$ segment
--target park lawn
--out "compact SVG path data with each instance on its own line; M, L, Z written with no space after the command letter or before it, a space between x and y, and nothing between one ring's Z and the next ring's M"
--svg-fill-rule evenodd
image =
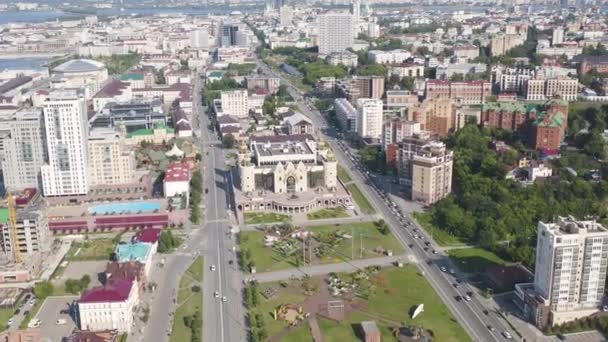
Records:
M356 184L348 184L347 187L362 213L368 215L374 214L376 212L368 200L363 194Z
M414 217L423 229L432 235L433 240L439 245L445 247L464 246L467 244L459 238L443 230L437 228L430 222L430 218L428 214L424 213L418 213L414 213Z
M335 208L331 208L321 209L311 212L307 214L307 218L310 220L324 219L335 218L340 218L349 217L349 215L344 207L337 207Z
M352 179L349 173L343 167L339 166L338 165L338 169L337 173L338 177L343 183L347 183L352 181Z
M248 212L244 213L245 223L248 224L253 224L276 223L280 223L286 221L291 221L291 216L289 215L280 214L267 212Z
M201 314L202 319L202 305L203 297L202 292L203 270L204 265L202 257L198 257L181 277L177 298L178 306L180 302L182 304L176 308L171 333L170 342L191 341L191 329L184 324L184 317L193 315L198 310ZM191 291L194 284L202 288L197 292ZM202 327L202 321L199 323Z
M484 272L489 266L496 265L504 265L506 262L501 258L492 252L479 248L459 248L449 250L448 253L450 257L458 266L459 270L471 273L478 272Z
M360 328L360 321L375 320L380 330L384 341L395 341L390 329L402 322L407 325L418 325L433 331L436 341L449 342L470 341L469 337L458 323L427 281L419 272L415 266L407 265L403 268L389 268L380 272L386 283L386 288L379 287L367 303L367 308L363 309L364 313L354 312L345 321L338 323L318 317L319 324L325 341L332 342L352 341L357 340L355 330ZM413 322L408 312L420 304L424 304L424 312Z
M105 260L110 260L112 254L116 248L116 244L113 239L105 238L100 239L95 239L82 242L73 242L67 254L65 259L71 261L82 261Z
M293 342L308 342L312 341L312 335L310 329L310 328L307 322L303 322L302 324L296 328L295 328L287 335L286 336L286 341Z
M387 250L392 250L395 256L403 252L403 248L391 233L384 235L380 233L373 222L363 222L343 225L339 224L335 225L324 225L308 227L314 234L323 233L328 233L339 230L348 235L354 233L354 242L349 239L345 239L334 249L334 253L326 256L315 264L327 264L344 262L350 260L353 254L357 260L361 254L364 259L382 256L374 252L377 247L381 247ZM259 231L246 231L240 233L241 243L241 250L249 249L257 272L267 272L296 267L295 255L286 258L269 247L264 246L264 233ZM360 249L361 245L364 249L362 254ZM361 236L363 236L363 243L361 244Z
M264 283L259 285L259 295L258 293L259 302L258 306L250 310L250 313L260 313L263 315L269 338L281 331L289 325L283 321L275 321L273 317L273 311L282 304L298 304L303 302L306 298L306 297L299 285L300 285L300 281L288 281L288 286L284 287L280 286L279 282ZM263 295L263 291L270 287L277 289L277 295L268 301Z
M6 330L8 320L13 316L14 310L15 309L9 308L4 308L0 309L0 331L2 331Z

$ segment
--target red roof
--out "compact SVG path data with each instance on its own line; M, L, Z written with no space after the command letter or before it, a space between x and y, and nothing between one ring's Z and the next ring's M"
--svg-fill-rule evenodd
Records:
M152 244L156 243L159 239L162 229L158 228L145 228L145 229L138 231L134 237L134 240L138 242L150 243Z
M187 164L182 162L173 162L168 165L165 176L165 182L186 182L190 180L190 170Z
M132 215L128 216L108 217L97 217L95 220L95 227L100 228L107 228L129 226L147 225L160 224L168 224L168 214L161 214L159 215Z
M117 278L109 281L107 285L102 287L96 287L85 291L82 295L79 302L84 303L116 302L121 302L127 300L131 291L134 281Z

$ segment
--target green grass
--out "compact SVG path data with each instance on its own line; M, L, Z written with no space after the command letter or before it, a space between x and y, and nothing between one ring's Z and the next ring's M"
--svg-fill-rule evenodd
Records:
M463 246L467 244L455 236L450 234L444 230L438 229L430 222L430 218L428 214L424 213L414 213L414 217L417 221L428 233L432 235L433 240L439 245L445 247Z
M269 337L271 337L284 329L288 324L283 321L275 321L273 317L273 311L282 304L297 304L303 302L306 298L302 290L299 286L299 282L289 282L289 286L285 287L280 286L278 282L260 284L258 297L260 302L257 307L249 309L250 314L259 313L263 315ZM268 301L263 295L263 291L270 287L277 290L277 295ZM295 331L289 334L290 338L295 332L297 336L305 333L296 333ZM308 324L306 324L306 330L310 336Z
M332 208L321 209L307 214L307 218L310 220L324 219L335 218L340 218L349 217L349 215L344 207L338 207Z
M293 342L311 342L312 340L312 335L310 329L310 328L307 322L303 322L299 327L293 329L287 336L286 334L286 341Z
M109 260L116 247L116 245L112 239L107 239L104 238L100 239L95 239L82 242L73 242L64 260L73 261L84 261L105 260Z
M484 272L490 265L504 265L505 261L494 253L480 248L461 248L457 249L453 249L448 251L449 256L458 266L460 270L471 273L476 272Z
M6 330L8 320L13 316L14 310L15 309L9 308L4 308L0 309L0 331L2 331Z
M279 223L285 221L290 221L292 216L288 215L265 212L249 212L244 214L245 222L247 224L256 224L275 223Z
M347 183L352 181L352 179L349 173L343 167L339 166L338 165L338 169L337 173L338 177L343 183Z
M380 233L373 222L358 223L343 225L324 225L308 227L315 235L326 234L338 231L349 235L354 232L354 241L346 238L335 247L333 253L329 253L321 259L315 259L313 264L325 264L345 262L350 260L353 253L356 260L360 258L361 236L363 236L363 249L362 258L378 257L382 255L374 252L377 247L381 247L387 250L392 250L394 255L402 253L404 249L391 233L384 235ZM240 233L241 245L241 250L247 249L251 251L252 259L255 264L257 272L267 272L296 267L296 254L285 257L271 248L264 245L264 233L259 231L246 231Z
M408 265L403 268L390 268L380 272L378 277L384 281L385 285L378 285L375 292L367 303L367 307L363 313L357 312L348 317L345 321L339 323L319 318L319 324L325 341L330 342L355 341L357 339L353 328L357 328L360 322L366 320L375 320L381 332L383 341L396 341L391 332L394 323L398 324L402 322L408 325L419 325L434 332L434 340L443 342L470 341L466 333L458 323L426 280L418 271L416 267ZM412 322L409 312L419 304L424 304L424 312Z
M366 197L362 193L356 184L350 184L346 186L350 192L353 198L362 212L363 214L370 215L376 212Z
M202 318L202 302L203 298L201 290L197 292L192 291L192 286L197 285L202 288L203 274L203 269L204 265L202 257L198 257L181 277L180 282L177 299L178 306L175 312L170 342L191 341L191 329L184 324L184 317L193 315L196 311L200 312Z

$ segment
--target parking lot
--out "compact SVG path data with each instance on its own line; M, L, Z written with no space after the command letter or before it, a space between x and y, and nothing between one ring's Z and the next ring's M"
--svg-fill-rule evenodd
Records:
M38 328L45 337L50 339L50 341L61 341L63 337L69 336L76 326L74 319L68 314L61 314L60 311L69 309L69 305L79 298L78 296L63 296L59 297L48 297L40 308L38 315L33 319L41 319L41 326ZM57 324L58 319L64 319L67 323L60 325Z
M86 274L90 276L91 281L89 287L98 286L102 285L99 279L99 274L105 270L106 265L109 261L73 261L68 263L62 275L55 280L56 283L62 283L68 279L79 279Z

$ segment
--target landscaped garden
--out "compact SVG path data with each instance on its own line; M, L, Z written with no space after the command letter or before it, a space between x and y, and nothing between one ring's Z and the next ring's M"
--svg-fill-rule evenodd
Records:
M202 309L201 305L203 298L202 292L203 270L203 257L198 257L183 275L180 281L177 299L177 308L175 312L170 342L193 341L199 341L202 337Z
M105 260L109 260L116 247L117 243L116 239L104 238L99 239L87 240L82 242L74 241L71 246L66 256L66 260L71 261L84 261Z
M329 208L321 209L311 212L307 214L307 218L310 220L324 219L349 217L349 215L344 207L337 207L335 208Z
M291 220L291 216L282 214L267 212L248 212L244 213L245 223L248 224L259 224L278 223Z
M330 274L324 279L318 278L308 278L254 285L247 288L246 297L250 316L256 324L254 331L257 341L261 341L260 337L269 338L281 336L282 340L297 341L308 341L312 339L312 334L308 323L308 319L316 319L324 341L340 342L361 340L357 334L361 321L374 321L378 327L384 341L395 341L397 334L417 329L437 341L466 341L470 339L426 280L414 266L407 265L402 268L393 267L385 269L370 267L354 273ZM424 311L414 320L411 315L419 304L424 304ZM332 302L333 308L340 308L330 313L328 302Z
M266 272L304 265L303 255L306 254L306 264L320 264L337 263L357 259L376 257L387 255L389 251L396 255L403 252L403 248L386 227L378 222L364 222L344 225L339 224L314 226L299 229L290 224L284 224L268 227L264 230L240 232L241 246L241 263L246 271L250 271L251 266L255 267L257 272ZM304 237L306 241L304 254L302 250Z

